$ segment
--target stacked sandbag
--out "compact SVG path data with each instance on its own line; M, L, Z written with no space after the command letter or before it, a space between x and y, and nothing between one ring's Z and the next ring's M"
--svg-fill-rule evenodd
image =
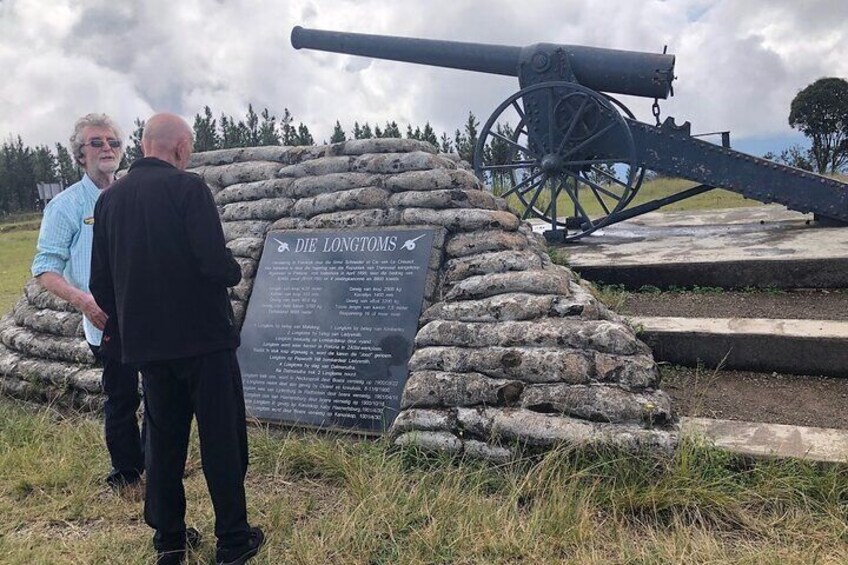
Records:
M544 241L486 189L463 162L421 141L394 139L351 140L326 146L240 148L194 154L190 168L207 182L219 207L226 241L242 268L243 281L229 292L238 321L242 323L267 233L274 231L331 228L335 230L423 226L437 229L435 249L401 410L390 431L395 442L503 460L525 446L547 448L563 442L574 445L606 445L633 450L671 450L676 442L670 398L658 388L658 371L650 352L623 320L600 305L571 271L550 261ZM0 351L0 369L12 392L33 381L3 355L55 364L73 364L81 372L90 360L66 341L80 338L79 321L62 304L37 304L25 296L0 331L5 352ZM90 386L82 376L59 378L65 387ZM47 336L54 346L25 345L36 335Z

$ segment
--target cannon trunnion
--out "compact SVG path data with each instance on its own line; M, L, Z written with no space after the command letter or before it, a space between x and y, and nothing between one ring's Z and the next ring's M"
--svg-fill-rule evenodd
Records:
M670 118L657 127L637 121L631 112L609 93L660 99L671 95L675 60L673 55L543 43L522 47L505 46L312 30L294 27L291 38L294 48L305 48L518 77L521 89L503 102L482 127L472 160L476 173L503 197L515 196L524 206L523 218L539 217L551 225L545 236L554 241L572 241L603 227L720 186L761 202L776 202L801 212L810 212L839 224L848 223L848 184L731 150L691 137L689 122L679 126ZM664 198L634 205L646 169L691 180L701 184Z

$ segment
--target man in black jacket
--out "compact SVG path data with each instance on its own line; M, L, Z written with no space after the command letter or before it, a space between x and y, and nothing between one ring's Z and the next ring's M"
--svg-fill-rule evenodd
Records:
M192 416L196 417L200 441L202 464L215 512L218 563L241 564L257 553L265 539L260 529L248 526L243 482L249 460L241 376L235 353L240 338L226 290L240 281L241 269L226 247L218 213L208 187L198 176L185 172L192 149L192 131L178 115L155 114L146 123L141 141L145 157L134 162L127 174L102 193L96 205L90 289L96 301L108 316L102 346L104 353L141 368L147 429L145 520L155 531L153 542L161 564L182 562L186 548L185 495L182 481ZM188 535L190 545L197 533L190 529Z

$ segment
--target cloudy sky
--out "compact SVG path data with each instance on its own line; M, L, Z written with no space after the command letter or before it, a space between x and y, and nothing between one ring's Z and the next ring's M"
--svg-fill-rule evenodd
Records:
M731 129L734 146L756 154L803 140L787 126L788 107L796 92L823 76L848 77L848 1L842 0L471 0L390 1L386 0L0 0L0 136L21 135L28 145L66 142L75 118L90 111L105 112L115 117L128 133L134 120L165 109L190 119L207 104L215 112L242 117L249 103L279 116L285 108L308 125L317 141L328 139L336 119L349 131L354 122L420 124L429 120L438 133L459 128L470 110L483 122L497 105L519 88L518 79L294 49L288 40L292 26L522 46L538 42L586 45L659 52L665 44L677 56L675 97L663 103L663 114L693 122L693 133ZM625 99L638 118L651 122L650 99Z

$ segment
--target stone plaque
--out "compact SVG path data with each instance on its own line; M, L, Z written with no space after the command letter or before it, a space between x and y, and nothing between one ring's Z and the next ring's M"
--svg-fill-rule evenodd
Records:
M433 229L385 229L377 230L317 230L272 232L267 235L242 331L238 356L243 375L245 402L249 414L259 419L302 425L381 432L388 428L398 413L420 315L435 233Z

